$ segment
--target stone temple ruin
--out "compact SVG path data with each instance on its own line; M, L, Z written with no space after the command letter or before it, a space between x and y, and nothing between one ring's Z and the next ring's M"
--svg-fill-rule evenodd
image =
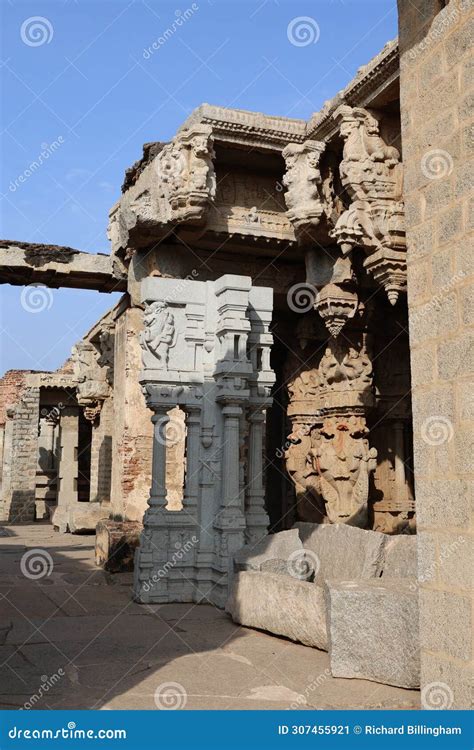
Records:
M145 603L206 601L227 609L236 621L330 651L332 673L416 688L442 680L451 686L454 708L467 705L470 654L469 491L472 434L468 401L470 309L467 240L467 151L471 137L458 86L467 74L464 40L468 14L450 2L444 8L413 12L405 0L400 1L400 44L393 40L308 122L203 104L182 125L170 143L146 143L142 158L127 170L120 199L110 212L111 256L92 255L67 248L1 242L1 281L124 292L122 299L74 346L70 359L56 372L8 371L0 383L2 480L1 509L3 521L49 519L60 532L97 531L97 559L112 569L134 564L136 600ZM442 180L430 173L429 158L452 160ZM428 30L439 27L448 35L426 44ZM445 69L434 71L438 45L443 46Z

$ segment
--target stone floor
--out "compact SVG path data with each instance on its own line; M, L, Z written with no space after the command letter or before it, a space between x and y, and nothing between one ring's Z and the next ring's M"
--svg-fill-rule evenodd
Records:
M225 613L211 606L190 604L143 606L131 601L131 574L108 575L94 566L94 537L57 534L50 525L41 523L7 527L0 534L0 708L51 708L152 709L177 706L189 709L388 708L419 708L419 693L360 680L335 679L330 676L328 654L263 633L236 626ZM28 558L24 555L33 549L38 550Z

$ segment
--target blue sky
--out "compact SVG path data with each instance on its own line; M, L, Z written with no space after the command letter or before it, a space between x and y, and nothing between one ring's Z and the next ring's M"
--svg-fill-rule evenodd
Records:
M143 142L170 139L188 114L202 102L307 119L353 77L357 70L397 34L396 0L196 0L69 0L0 0L2 16L2 207L1 236L8 239L65 245L91 252L110 252L106 235L108 211L119 197L124 170L140 157ZM52 290L41 312L32 312L21 287L2 286L0 369L56 369L67 358L73 345L119 297L90 291ZM291 43L290 23L304 16L315 41L301 46ZM39 169L21 183L18 179L43 149L56 141L57 145ZM157 50L151 47L186 9L188 17Z

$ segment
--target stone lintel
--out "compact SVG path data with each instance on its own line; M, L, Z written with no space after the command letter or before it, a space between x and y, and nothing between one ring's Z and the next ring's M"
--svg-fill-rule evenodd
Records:
M66 247L52 245L9 241L0 241L0 283L8 283L14 285L42 284L52 288L66 287L96 290L101 292L126 291L126 278L114 276L111 256L104 254L93 254Z

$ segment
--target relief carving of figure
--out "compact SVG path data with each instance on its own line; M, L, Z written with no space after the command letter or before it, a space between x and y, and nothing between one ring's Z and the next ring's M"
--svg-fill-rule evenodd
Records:
M332 390L344 390L350 388L363 391L372 384L372 365L364 346L359 352L354 346L350 346L345 354L341 346L333 343L331 347L327 347L319 367L322 385Z
M379 122L368 110L341 105L333 115L340 125L340 133L344 140L343 160L340 165L341 181L352 201L339 218L332 233L344 254L351 252L354 247L361 246L368 256L363 265L385 289L391 304L395 304L400 291L406 287L406 248L402 194L403 170L398 149L385 143L381 136Z
M74 375L78 380L83 382L87 379L94 379L97 369L97 351L93 345L88 342L82 341L72 347L72 358Z
M140 335L140 342L143 350L151 353L157 361L153 366L157 369L168 369L169 348L175 344L175 327L174 316L170 311L166 309L166 304L162 301L158 300L148 304L144 314L144 329Z
M287 387L291 400L306 400L317 396L320 383L320 378L317 368L313 368L313 369L301 372L292 380L288 382Z
M352 416L347 419L338 417L326 419L320 432L320 440L318 445L310 451L312 463L320 478L320 491L325 503L327 519L332 523L344 523L364 528L367 524L368 516L369 474L375 470L377 453L376 449L369 447L366 437L368 431L363 418Z
M213 161L215 155L210 137L207 135L198 135L193 138L191 145L191 155L190 172L193 188L200 191L207 191L209 198L214 200L216 192L216 178L214 170Z
M302 144L290 143L282 152L286 165L287 170L282 181L287 190L284 196L288 210L287 215L297 231L307 229L318 224L325 208L322 196L322 181L319 163L324 147L324 143L309 140Z

